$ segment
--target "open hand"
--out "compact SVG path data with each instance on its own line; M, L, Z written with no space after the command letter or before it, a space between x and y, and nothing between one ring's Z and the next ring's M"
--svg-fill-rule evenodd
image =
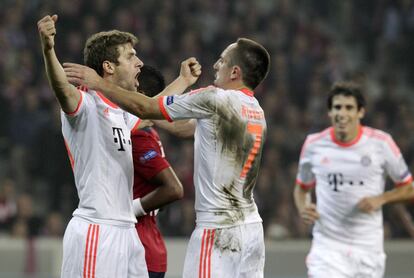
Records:
M58 17L56 14L52 16L48 15L39 20L37 24L40 37L43 50L44 51L51 50L54 46L54 38L56 34L56 29L55 24L57 21Z
M63 67L68 80L72 84L76 86L80 85L84 85L91 89L95 90L99 90L99 86L102 79L93 69L86 66L74 63L63 63Z

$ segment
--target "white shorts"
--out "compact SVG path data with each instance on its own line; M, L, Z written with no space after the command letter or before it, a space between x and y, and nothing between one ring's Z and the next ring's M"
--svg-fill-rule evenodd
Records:
M187 248L186 258L184 263L183 278L208 278L212 277L229 278L262 278L264 270L265 252L263 229L262 223L255 223L226 228L209 229L201 227L197 227L193 232Z
M148 277L147 267L145 261L145 251L139 239L134 226L130 227L125 227L103 224L95 224L78 217L73 217L70 221L66 229L63 240L63 258L61 278L111 278L115 277L124 278L135 278Z
M324 278L328 277L343 278L381 278L384 276L386 255L382 252L378 252L356 251L355 249L345 250L337 249L335 250L320 246L313 245L306 259L306 263L308 270L308 278Z

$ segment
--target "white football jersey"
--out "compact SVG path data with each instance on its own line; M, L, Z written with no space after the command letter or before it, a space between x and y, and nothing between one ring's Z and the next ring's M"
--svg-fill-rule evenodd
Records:
M197 118L194 147L194 182L196 195L195 206L198 225L213 227L228 227L248 223L254 223L262 221L258 213L252 192L257 178L266 131L266 123L262 109L250 90L246 89L236 90L225 90L211 86L178 96L163 97L159 99L160 109L167 120L173 120Z
M406 185L412 182L412 176L397 146L390 135L382 131L367 127L361 127L357 138L348 144L341 143L335 139L333 127L308 136L302 149L297 178L297 183L304 188L310 188L316 185L316 202L318 211L320 215L320 219L316 221L313 231L314 243L322 243L337 242L374 251L383 251L383 230L382 209L368 214L357 209L358 202L365 197L370 197L382 194L384 191L387 174L397 186Z
M98 92L93 91L85 92L80 90L81 96L77 109L73 113L67 114L61 111L62 131L74 174L75 182L79 198L79 205L72 215L82 217L94 222L121 225L129 225L136 222L132 207L133 165L130 132L140 124L138 118L124 111L111 102Z

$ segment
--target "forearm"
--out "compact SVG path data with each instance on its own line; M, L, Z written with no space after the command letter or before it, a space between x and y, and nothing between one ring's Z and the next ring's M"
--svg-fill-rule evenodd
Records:
M294 195L294 199L295 205L298 211L298 212L302 212L306 206L307 205L310 203L311 195L310 197L310 192L303 189L297 184L295 186Z
M178 137L184 138L188 138L193 137L195 130L195 120L182 120L176 121L171 123L164 120L157 120L153 122L156 126L161 128Z
M155 97L157 97L161 96L178 95L182 94L190 85L185 79L180 76L179 76L172 82L160 93Z
M55 94L60 104L62 109L66 112L73 112L76 108L80 97L79 93L75 87L69 83L66 77L64 70L59 61L53 48L52 49L43 51L44 62L45 64L46 73L49 83Z
M383 204L385 204L397 202L406 201L414 198L414 189L413 184L407 184L409 185L402 186L385 192L379 196L378 196L382 203Z
M145 211L146 212L148 212L158 209L175 201L181 199L178 195L173 192L171 192L169 188L165 186L160 186L156 188L156 189L145 196L141 198L141 202L142 206Z
M139 117L143 119L163 119L163 115L161 113L159 109L158 102L158 98L150 98L142 94L135 92L126 90L102 78L98 83L97 91L101 92L110 100L118 105L124 110Z

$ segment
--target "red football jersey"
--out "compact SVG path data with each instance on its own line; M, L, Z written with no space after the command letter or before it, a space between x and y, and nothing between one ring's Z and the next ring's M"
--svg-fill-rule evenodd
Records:
M145 196L159 186L150 182L150 179L166 168L171 166L165 158L163 148L157 132L152 128L143 128L145 129L136 130L131 134L134 168L134 180L133 193L134 199ZM166 272L167 266L167 253L164 241L157 226L154 212L149 212L146 216L140 217L136 226L137 231L141 241L145 249L145 254L148 271L157 272Z

